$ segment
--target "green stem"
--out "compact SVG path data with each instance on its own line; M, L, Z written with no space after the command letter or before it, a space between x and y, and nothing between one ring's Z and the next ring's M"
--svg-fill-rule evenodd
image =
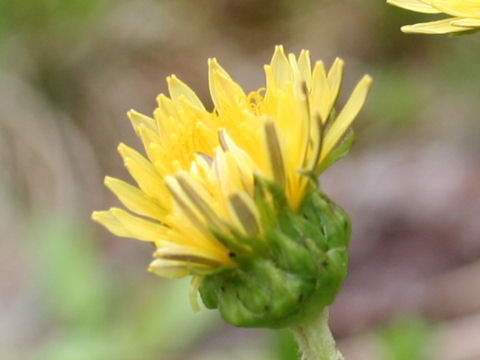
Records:
M320 316L312 320L308 320L301 324L290 328L302 354L302 360L344 360L344 358L340 352L336 347L335 342L328 326L328 309L326 308L320 315Z

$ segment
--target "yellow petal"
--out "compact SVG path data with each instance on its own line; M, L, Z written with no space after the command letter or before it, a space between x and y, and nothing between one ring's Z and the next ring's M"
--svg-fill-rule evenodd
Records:
M240 173L233 156L230 152L225 152L221 149L217 148L214 155L212 167L218 183L220 187L221 191L225 198L230 194L235 191L239 190L243 190L243 185L241 179Z
M328 73L327 78L328 83L330 88L330 101L329 106L331 110L336 101L338 97L343 79L344 61L339 58L336 58L333 64Z
M199 177L203 179L209 183L213 183L214 179L214 176L212 168L213 159L209 156L205 154L199 153L195 153L195 162L192 162L192 166L196 168L195 174L198 174ZM190 172L193 174L193 171Z
M432 1L410 0L387 0L387 3L398 7L417 12L425 13L430 14L436 14L442 12L429 5Z
M131 122L134 129L138 136L139 136L139 129L141 125L143 125L155 132L157 131L157 127L154 119L151 118L140 113L139 113L132 109L133 110L127 111L127 115Z
M158 200L165 206L165 187L161 178L151 163L135 150L123 144L119 144L118 150L122 157L125 165L129 172L141 189L143 191L148 195Z
M173 199L176 206L175 208L178 214L186 219L193 225L197 228L198 231L204 234L208 237L207 231L203 218L199 212L192 203L190 199L187 197L179 184L177 180L174 176L165 176L165 183Z
M274 115L277 105L278 90L276 81L274 77L272 69L270 65L264 65L264 69L266 81L266 89L264 101L264 112L267 114Z
M450 1L446 0L441 1L433 1L432 6L441 11L452 16L462 17L475 18L480 17L480 4L477 0L473 1L465 0L452 0Z
M264 125L264 129L263 136L265 152L268 156L269 162L268 161L269 166L270 174L271 179L275 180L280 187L284 188L286 184L286 171L285 162L284 147L279 136L278 130L276 125L273 121L267 120Z
M154 113L155 116L155 112L159 112L167 119L171 117L176 118L178 117L178 115L176 107L172 100L162 94L160 94L157 98L158 107Z
M322 61L317 61L314 67L312 78L312 86L310 102L312 116L320 115L324 124L328 119L328 115L330 114L332 101L331 100L333 96L330 90L324 65Z
M234 192L229 196L227 206L231 218L242 233L247 236L258 236L260 232L260 216L253 200L246 192Z
M306 83L308 89L311 87L311 77L312 79L311 67L309 51L307 50L302 50L298 59L298 67L301 74Z
M191 218L187 218L183 213L178 212L169 215L166 221L169 227L169 231L167 233L166 239L156 243L158 247L164 246L166 242L184 246L192 246L207 250L219 258L224 258L228 252L224 245L219 242L203 225L199 226L194 225Z
M91 216L93 220L99 223L108 229L112 233L117 236L124 237L132 237L132 234L123 226L121 222L117 220L115 216L114 217L110 211L94 211Z
M209 225L214 227L219 230L223 229L223 223L217 215L214 208L211 206L214 202L210 195L206 192L204 188L198 184L185 172L181 172L176 175L176 179L179 185L185 196L189 201L191 205L196 208L198 212L204 216Z
M274 78L281 87L287 82L292 82L294 78L293 75L292 68L287 58L284 53L283 46L275 46L275 51L270 64Z
M166 210L161 208L161 206L153 199L146 196L144 192L133 186L121 180L107 176L104 181L105 184L118 198L128 209L135 213L159 220L166 214Z
M162 240L165 236L165 234L168 229L159 223L147 220L133 215L122 209L118 208L111 208L110 211L111 213L133 237L139 240L146 241L154 242Z
M160 259L154 259L150 264L148 270L153 273L161 277L168 278L168 279L179 278L184 277L190 275L190 271L187 267L187 263L183 261L179 261Z
M258 170L258 167L248 154L235 144L228 134L225 129L219 129L219 141L224 151L229 151L232 155L237 165L240 172L243 184L248 193L253 193L253 184L254 180L253 176L254 172Z
M335 146L348 129L353 121L360 111L364 104L372 83L371 76L365 75L357 85L349 99L340 113L326 133L322 152L320 162L322 161Z
M163 147L167 147L163 139L159 136L157 132L153 131L149 128L143 124L141 124L138 129L138 134L144 146L145 152L147 153L148 157L153 163L159 160L158 156L155 156L156 153L152 150L152 145L157 145Z
M184 83L178 79L175 75L173 75L167 78L167 82L169 90L170 95L173 101L179 105L178 101L181 97L185 97L186 100L192 105L200 109L205 110L204 106L193 90Z
M312 119L310 100L310 96L306 87L303 88L303 93L296 98L296 112L298 119L297 124L293 125L296 130L296 141L293 145L292 151L288 151L286 155L291 154L292 167L296 169L303 167L305 163L308 152L311 139L312 127L311 123ZM287 135L287 139L291 138Z
M311 122L312 124L312 146L310 156L306 164L305 169L307 171L313 171L316 167L321 157L323 148L323 144L324 126L320 117L314 117Z
M223 258L218 258L215 253L201 248L190 246L185 246L173 244L159 247L155 252L153 257L168 260L173 260L187 262L194 266L199 265L205 267L215 268L224 265L232 265L233 263L226 257L227 262L225 262Z
M452 25L453 22L460 20L459 18L450 18L441 20L404 26L400 29L405 33L411 33L434 34L444 34L456 32L465 31L469 29L456 26Z
M238 84L234 82L228 74L218 63L215 59L209 59L209 87L213 102L217 110L221 111L226 107L234 107L246 103L246 96L242 88Z
M462 19L454 21L451 22L451 25L456 26L468 28L480 28L480 19L464 18L466 19Z

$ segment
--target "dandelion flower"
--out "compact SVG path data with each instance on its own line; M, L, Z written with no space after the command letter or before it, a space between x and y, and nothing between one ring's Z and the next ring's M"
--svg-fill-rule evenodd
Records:
M400 29L406 33L443 34L461 32L471 30L478 30L480 27L480 0L387 0L387 3L412 11L429 14L445 14L451 16L444 19L411 25L404 26Z
M348 150L353 138L350 126L365 102L372 80L367 74L359 81L345 105L336 113L335 105L341 87L344 62L337 58L327 73L322 61L315 63L312 70L308 51L302 51L299 56L285 55L282 46L277 46L270 64L265 66L266 87L247 94L213 58L208 61L209 88L214 105L213 111L208 111L193 91L173 75L167 78L170 96L158 95L158 106L151 117L130 110L128 116L136 133L143 143L146 156L121 143L118 148L126 167L138 186L110 177L105 177L105 184L128 210L115 207L109 210L94 212L91 217L117 236L133 238L153 243L156 248L149 270L162 277L177 278L192 275L192 298L194 305L198 289L205 305L210 308L219 308L224 318L234 325L276 327L291 324L309 312L318 312L332 301L346 274L346 251L350 232L348 216L318 190L317 176Z

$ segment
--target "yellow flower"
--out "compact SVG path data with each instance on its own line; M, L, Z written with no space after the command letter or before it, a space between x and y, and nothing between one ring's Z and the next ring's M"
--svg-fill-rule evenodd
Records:
M258 177L274 183L282 189L289 206L293 211L298 207L312 181L325 167L332 152L344 137L364 103L372 80L366 74L359 82L343 108L336 116L333 109L341 87L344 62L337 58L328 72L321 61L315 63L312 70L308 51L302 51L299 56L285 55L282 47L278 46L269 65L265 65L266 87L247 94L213 58L209 60L209 87L214 106L213 111L208 111L192 90L173 75L167 79L170 96L158 95L158 106L152 118L130 110L128 116L136 133L142 141L147 157L121 143L118 148L126 167L138 186L133 186L119 179L105 177L105 184L118 198L129 211L114 207L107 211L95 211L91 217L116 235L151 242L157 247L149 270L160 276L171 278L195 275L194 280L226 267L235 268L234 248L251 249L247 241L242 244L230 244L220 235L234 232L248 239L260 239L263 230L259 215L261 211L254 200L255 182Z
M416 12L431 14L438 14L443 13L451 16L441 20L404 26L400 29L406 33L442 34L474 30L480 28L480 0L387 0L387 3Z

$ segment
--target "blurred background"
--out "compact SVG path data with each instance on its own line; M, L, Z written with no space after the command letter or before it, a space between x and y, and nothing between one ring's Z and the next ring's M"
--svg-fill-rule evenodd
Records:
M196 315L188 304L189 281L166 281L145 272L153 250L148 244L116 238L90 220L90 212L118 203L102 184L105 174L130 180L115 149L119 141L140 148L125 114L131 108L151 115L157 94L166 91L165 77L173 73L190 85L209 106L206 58L215 56L244 88L251 91L264 84L263 64L269 62L275 44L283 44L288 53L310 48L312 60L321 59L330 64L337 55L347 61L342 103L362 74L370 73L375 81L368 103L355 124L358 140L350 155L331 168L322 178L322 187L353 219L350 275L331 312L331 324L341 349L348 360L480 360L480 83L480 35L445 37L403 35L399 26L433 18L386 6L383 0L297 0L0 0L0 319L0 359L79 360L83 359L196 360L213 359L294 360L297 351L289 333L235 328L222 322L217 312L204 310Z

